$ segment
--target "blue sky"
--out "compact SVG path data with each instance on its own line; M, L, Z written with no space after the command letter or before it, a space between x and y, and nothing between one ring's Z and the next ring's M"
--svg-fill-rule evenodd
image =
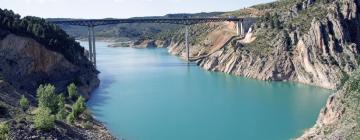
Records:
M23 16L29 15L38 16L46 18L53 17L85 18L104 18L108 17L121 18L125 18L139 16L157 16L164 15L168 13L195 13L200 12L223 11L230 11L239 9L256 4L269 2L274 0L0 0L0 8L5 9L11 9Z

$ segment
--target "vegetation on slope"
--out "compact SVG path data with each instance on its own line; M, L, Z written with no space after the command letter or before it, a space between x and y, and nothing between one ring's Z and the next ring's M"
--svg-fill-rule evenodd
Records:
M35 128L39 131L45 132L49 132L58 129L56 124L59 124L59 122L66 123L71 126L74 126L86 129L92 129L92 120L90 111L86 107L85 103L85 99L77 93L76 85L74 89L74 84L68 85L67 97L69 98L65 98L64 94L55 95L55 87L49 84L47 85L40 85L37 91L37 99L38 103L37 107L31 106L23 110L16 113L15 118L8 119L0 122L0 139L9 139L11 131L16 131L14 127L10 127L10 125L20 123L27 122L32 123ZM23 96L19 101L19 105L23 106L25 100L29 100ZM69 94L76 94L74 96ZM67 116L68 120L64 118Z
M352 133L349 138L350 139L360 139L360 72L359 70L352 75L352 76L344 86L343 89L345 90L344 93L345 94L343 99L340 99L342 103L344 103L346 107L346 113L344 114L339 122L344 123L354 123L356 124L354 128L353 127L353 132L349 132L347 133ZM329 134L333 128L330 127L328 130Z
M305 34L309 29L313 18L320 19L325 18L328 13L331 12L327 6L330 3L335 0L317 0L310 4L306 1L302 0L280 0L265 4L261 4L253 6L247 9L231 12L227 15L257 16L258 18L257 22L254 24L253 29L255 32L256 40L253 42L247 44L243 44L242 49L251 52L255 55L267 55L273 51L275 45L273 41L275 37L279 35L289 39L289 33L293 32L297 30L300 36ZM288 42L289 46L297 42ZM293 48L289 48L290 51Z
M49 23L44 19L36 17L29 16L21 18L21 16L17 14L10 10L0 9L0 39L4 37L8 34L11 33L32 38L39 42L49 49L61 53L71 62L77 63L79 56L84 53L84 49L80 46L81 45L77 42L64 31L56 25Z

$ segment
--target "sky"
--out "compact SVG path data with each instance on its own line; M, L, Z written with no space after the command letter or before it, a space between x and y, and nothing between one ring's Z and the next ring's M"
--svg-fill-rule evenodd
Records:
M195 13L202 12L225 11L237 10L257 4L270 2L274 0L0 0L0 9L10 9L23 16L31 15L32 16L37 16L45 18L119 18L123 18L147 16L160 16L171 13Z

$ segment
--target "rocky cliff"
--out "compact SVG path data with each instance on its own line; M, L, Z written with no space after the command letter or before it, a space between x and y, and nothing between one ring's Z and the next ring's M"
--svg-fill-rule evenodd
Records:
M1 67L0 72L2 76L3 80L7 81L14 87L34 94L37 87L41 84L51 83L58 87L57 91L64 91L66 87L69 83L76 82L79 87L79 92L83 94L85 97L89 97L89 93L98 86L99 82L97 76L98 72L89 63L87 67L79 66L67 60L62 54L46 49L45 46L30 38L18 36L13 34L9 34L0 41L0 63Z
M69 83L76 83L78 92L86 98L90 97L89 93L95 89L99 83L99 79L97 78L98 72L85 55L84 49L64 32L57 27L44 21L43 19L34 17L26 17L22 18L11 11L0 9L0 120L1 130L0 139L6 137L10 139L106 139L115 139L107 130L103 125L91 117L79 116L74 125L67 124L62 120L56 120L54 128L48 131L36 130L33 123L36 110L36 91L40 84L53 84L56 88L55 93L65 92ZM29 111L22 110L19 104L19 99L23 95L28 99L30 104ZM9 128L5 133L4 125L4 121ZM83 126L84 122L91 126L87 128Z
M314 139L318 140L329 139L343 140L348 139L353 139L355 140L360 139L360 108L359 104L360 100L360 92L359 88L360 88L359 84L360 80L360 72L358 71L351 75L350 79L339 91L334 94L329 98L325 107L321 111L317 121L314 127L308 130L298 139L301 140L305 140Z
M252 7L253 11L258 14L259 18L245 38L230 37L235 35L233 26L225 25L218 25L214 28L209 28L210 32L204 34L200 40L196 32L197 28L196 25L192 36L197 37L198 41L192 44L191 56L195 58L202 56L197 62L201 67L208 70L225 72L231 74L264 80L285 81L293 81L322 87L332 89L338 88L347 77L352 72L358 67L359 33L357 1L343 0L315 1L316 0L300 0L296 1L281 1L266 5L256 6ZM182 40L171 43L169 51L173 54L181 55L186 53ZM213 43L207 40L215 40ZM216 32L223 32L217 35Z
M1 120L7 121L10 119L11 130L9 137L13 139L38 139L41 137L52 139L114 139L102 124L92 119L93 129L86 130L80 127L73 126L60 122L60 121L56 123L56 128L49 132L38 131L32 127L31 120L25 118L19 121L12 121L12 118L18 118L22 111L19 108L19 100L21 95L25 95L35 106L35 91L39 84L52 83L57 87L58 92L65 91L66 87L69 83L76 82L79 86L79 92L86 97L89 97L89 93L97 87L99 83L97 76L97 72L90 63L89 67L83 67L75 64L69 61L60 53L48 50L45 46L30 38L20 36L13 34L9 34L0 40L0 73L1 77L0 82L0 100L1 106L5 108L4 116L0 116Z

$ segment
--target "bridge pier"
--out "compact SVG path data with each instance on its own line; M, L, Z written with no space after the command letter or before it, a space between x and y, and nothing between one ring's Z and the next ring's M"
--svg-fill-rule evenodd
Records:
M244 29L245 31L243 24L243 22L244 21L240 20L236 22L236 25L237 35L240 36L245 34Z
M188 34L189 26L190 25L186 25L185 28L185 43L186 51L187 55L186 53L187 57L186 55L187 59L188 64L190 61L190 51L188 39L189 33Z
M96 53L95 40L95 36L94 27L95 26L91 25L89 26L88 27L88 33L89 49L89 59L94 65L95 67L96 65Z
M88 59L92 62L93 59L92 54L93 54L92 47L92 32L91 34L92 31L90 27L88 29L88 35L89 49L89 58Z
M92 32L92 36L93 46L92 44L93 50L93 61L95 68L96 66L96 41L95 37L94 26L91 27Z

